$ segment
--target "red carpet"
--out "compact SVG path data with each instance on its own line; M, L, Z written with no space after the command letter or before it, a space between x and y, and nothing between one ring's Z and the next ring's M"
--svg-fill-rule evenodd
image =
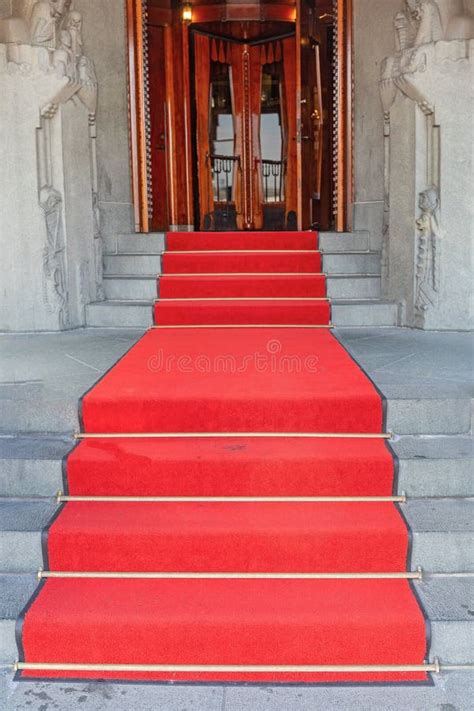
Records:
M390 497L394 489L394 459L383 438L383 404L381 396L329 330L330 311L315 233L169 234L155 316L156 325L84 396L81 407L83 433L104 435L83 440L68 457L65 473L66 492L73 497L104 497L101 501L77 500L65 504L45 535L45 568L60 573L96 572L95 577L50 577L25 612L21 626L21 661L41 667L22 670L22 677L139 679L171 681L336 682L419 682L428 679L424 671L304 671L301 666L422 666L427 651L424 616L407 579L301 578L310 574L404 573L410 544L407 525L393 501L213 500L217 497L283 498L334 497ZM110 501L107 497L194 497L193 501ZM199 666L200 670L135 670L134 665ZM132 665L130 670L87 670L84 665ZM80 664L79 670L47 669L54 664ZM127 578L120 574L154 573L162 578ZM240 666L240 671L205 670L217 666ZM96 577L105 572L117 574L113 578ZM235 574L224 580L210 574Z
M255 273L321 273L321 255L317 252L302 251L290 252L279 251L264 253L266 252L224 251L222 252L168 252L163 255L162 262L162 270L163 274L217 273L215 274L236 273L240 274Z
M166 325L187 324L191 325L208 324L269 324L280 325L289 323L296 324L328 324L330 315L330 306L328 301L319 301L307 299L282 299L267 301L263 299L245 300L193 300L189 299L167 300L163 299L155 304L155 324L160 325Z
M252 329L248 328L211 328L201 329L157 329L149 331L82 401L82 412L85 431L98 433L109 432L287 432L372 433L382 431L383 408L381 398L371 383L327 329L295 328Z
M241 276L237 275L203 276L163 276L160 280L160 295L162 299L181 298L213 298L264 297L291 298L326 297L326 281L324 275L294 274L296 275L257 275Z
M339 439L245 438L222 437L201 439L191 438L185 440L169 439L96 439L83 441L69 456L67 470L69 494L80 496L139 496L145 491L151 496L310 496L316 494L323 496L362 496L368 493L377 496L390 496L393 488L393 459L385 443L378 439L346 439L342 447Z

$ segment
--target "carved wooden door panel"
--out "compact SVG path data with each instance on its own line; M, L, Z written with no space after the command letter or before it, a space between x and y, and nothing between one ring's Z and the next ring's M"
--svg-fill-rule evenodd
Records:
M150 72L149 81L149 100L154 109L150 116L150 146L152 163L151 184L153 199L152 205L151 228L156 231L166 230L169 224L168 207L167 150L166 121L166 84L159 72ZM160 26L148 26L148 45L149 61L152 66L165 66L165 28Z
M297 55L296 59L297 71L297 104L296 108L297 120L297 174L298 196L298 229L307 229L311 227L313 220L312 204L316 193L317 181L319 140L318 131L318 114L319 98L317 92L317 66L315 56L313 34L313 11L311 5L305 0L297 0L297 10L299 21L297 25Z
M194 55L197 149L200 227L205 230L247 230L296 228L296 124L295 37L275 40L249 42L194 33Z

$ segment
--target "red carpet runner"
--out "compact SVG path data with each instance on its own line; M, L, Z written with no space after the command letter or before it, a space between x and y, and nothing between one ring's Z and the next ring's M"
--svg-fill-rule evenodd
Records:
M426 653L426 631L422 611L406 576L410 533L393 499L395 461L383 438L383 404L381 396L331 333L329 304L315 233L169 234L155 315L155 325L82 400L82 421L85 437L67 459L65 488L70 497L44 535L45 568L58 576L47 578L19 622L19 646L25 668L21 676L205 681L308 682L427 681L423 669L367 671L364 667L422 666ZM318 667L361 666L361 670L314 670Z

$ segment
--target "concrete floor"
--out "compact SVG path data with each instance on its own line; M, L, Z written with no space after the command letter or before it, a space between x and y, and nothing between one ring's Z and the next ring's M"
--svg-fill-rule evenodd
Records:
M467 672L449 672L438 676L433 687L370 686L324 687L229 686L98 683L74 683L14 682L8 673L0 674L0 708L9 711L126 711L352 711L357 708L366 711L470 711L474 697L474 674Z
M353 710L406 709L410 711L468 711L474 707L474 674L453 672L440 674L432 687L363 686L357 687L197 686L172 686L149 684L131 684L14 682L10 670L0 671L0 709L50 711L54 710L151 709L167 711L282 711ZM372 378L388 399L389 428L398 433L466 433L470 431L471 401L473 393L474 348L472 335L464 333L425 333L407 329L336 329L335 334ZM34 432L64 433L64 446L68 447L69 437L77 427L77 400L141 335L142 331L85 329L61 334L23 335L0 335L0 437L20 432L31 437Z
M70 432L77 427L77 400L140 337L142 331L123 329L82 329L75 331L56 334L12 335L0 333L0 432ZM338 329L334 332L389 399L412 404L418 399L432 399L434 411L439 415L439 406L451 410L458 417L470 417L470 401L474 392L473 382L474 350L472 335L468 333L436 332L427 333L408 329L374 328ZM413 424L407 433L417 434L416 411ZM393 409L394 425L398 419Z

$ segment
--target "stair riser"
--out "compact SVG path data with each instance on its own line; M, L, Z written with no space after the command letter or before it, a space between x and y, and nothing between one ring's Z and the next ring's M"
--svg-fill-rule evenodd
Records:
M157 283L156 279L116 279L106 278L104 281L105 294L107 299L118 300L147 300L151 301L157 298Z
M453 496L474 496L474 479L472 475L474 464L472 460L414 460L399 460L398 494L404 492L410 497ZM63 487L61 459L49 460L0 459L0 497L52 497Z
M327 284L328 297L335 299L375 299L380 297L381 288L380 283L380 278L376 277L358 278L343 277L339 278L329 278ZM104 283L106 299L154 300L157 296L157 285L155 279L121 279L105 278ZM281 296L287 296L283 292Z
M447 399L387 399L387 425L389 430L398 435L408 435L429 434L433 435L452 434L465 434L471 432L471 405L469 400Z
M370 274L379 275L381 269L380 258L380 254L376 253L366 254L360 254L343 253L339 254L323 254L323 271L330 276L333 274Z
M307 324L326 325L330 322L330 304L326 301L289 301L285 302L273 301L266 302L262 301L254 302L237 301L232 303L225 301L216 302L198 301L188 304L184 301L174 302L161 301L155 305L155 323L169 325L184 324L188 325L197 324L284 324L288 323L309 325Z
M462 532L454 531L413 532L413 542L412 567L422 566L426 571L447 572L466 572L474 570L474 533L470 531Z
M472 623L455 621L431 621L431 658L437 657L455 663L472 663ZM0 620L0 664L11 664L18 656L15 634L15 620Z
M398 325L398 308L395 304L375 303L369 303L365 304L361 303L354 304L346 303L339 304L333 302L332 309L332 322L335 326L344 327L392 327Z
M126 304L122 305L110 305L106 303L92 304L86 307L86 322L89 327L138 328L148 329L153 322L152 304L146 305L139 304L135 305Z
M412 567L422 566L426 571L447 572L466 572L474 570L474 535L470 532L441 532L413 532ZM36 573L43 563L40 531L5 531L0 533L0 573Z
M360 278L343 277L339 278L327 278L327 292L329 297L333 299L365 299L363 298L375 299L379 298L381 293L381 285L380 278L376 277Z
M406 399L400 400L388 399L387 404L387 428L397 435L411 434L439 435L448 434L456 435L469 433L471 429L471 417L470 400L452 400L448 398L432 400ZM71 434L78 426L77 403L70 400L45 402L37 395L15 403L0 403L0 422L8 423L8 430L0 427L0 431L5 433L18 432L26 433L37 432L51 433L51 432ZM148 316L149 321L142 328L151 326L151 307L147 307L144 319ZM124 327L117 312L117 328ZM119 311L119 308L110 311Z
M135 255L112 255L104 257L104 272L107 276L109 274L132 275L158 275L161 271L161 258L159 255L147 254L139 254Z
M0 460L0 497L46 497L53 496L63 488L62 473L62 463L61 459L53 460L19 460L12 459Z
M153 233L148 235L142 235L138 234L134 235L121 235L117 237L117 250L118 254L125 253L134 253L159 254L163 252L165 248L165 236L161 233Z
M474 464L473 460L461 460L399 460L399 468L398 489L399 493L404 492L410 497L451 496L474 496L474 478L472 474Z
M105 303L92 304L86 307L86 321L88 326L97 327L135 328L148 328L152 325L151 306L145 306L137 304L112 305ZM344 327L385 326L395 326L398 322L398 308L392 304L379 304L375 303L359 304L342 304L332 303L332 323L336 326Z
M369 232L360 231L362 232L346 233L341 233L321 232L319 236L319 243L321 251L338 252L343 253L347 251L369 251Z

